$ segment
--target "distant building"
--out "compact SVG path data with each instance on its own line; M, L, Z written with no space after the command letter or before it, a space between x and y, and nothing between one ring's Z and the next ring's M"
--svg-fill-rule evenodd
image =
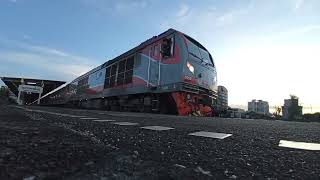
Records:
M223 86L218 86L218 91L217 104L217 108L219 111L223 111L228 109L228 90Z
M259 100L255 100L255 99L250 102L248 102L248 110L249 112L253 112L266 115L269 114L269 105L267 101Z
M230 114L230 117L233 118L241 118L243 115L244 117L245 111L244 109L236 108L231 108L229 109L228 110L228 114Z
M297 119L303 118L302 117L302 106L299 106L299 99L297 98L292 98L290 99L285 99L284 102L284 106L282 106L282 114L284 119L289 119L290 114L289 109L291 106L294 109L296 109L296 113L295 111L292 118Z
M40 87L42 87L42 95L44 95L66 83L63 81L46 80L40 79L31 79L27 78L11 77L0 77L0 78L8 88L10 92L9 97L15 100L17 96L17 103L24 104L29 104L35 101L40 97L39 93L34 93L33 88ZM20 90L24 88L29 88L28 91L22 90ZM19 98L19 93L20 95L20 101L18 100Z

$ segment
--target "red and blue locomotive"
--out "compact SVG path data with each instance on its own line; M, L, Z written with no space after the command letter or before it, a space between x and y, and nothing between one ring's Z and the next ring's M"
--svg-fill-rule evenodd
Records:
M45 96L42 100L42 105L61 105L110 110L169 113L171 114L186 115L192 114L211 115L214 110L214 105L217 95L217 75L215 65L212 57L208 50L195 40L189 36L173 29L170 29L159 35L152 37L138 46L113 59L108 61L74 80L62 88Z

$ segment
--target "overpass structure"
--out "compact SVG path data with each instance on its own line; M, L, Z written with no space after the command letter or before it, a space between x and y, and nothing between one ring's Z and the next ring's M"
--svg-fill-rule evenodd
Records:
M40 79L23 78L15 77L0 77L0 78L13 94L18 97L18 100L17 100L19 104L29 104L33 102L38 100L38 103L41 96L46 94L66 83L65 81L48 80Z

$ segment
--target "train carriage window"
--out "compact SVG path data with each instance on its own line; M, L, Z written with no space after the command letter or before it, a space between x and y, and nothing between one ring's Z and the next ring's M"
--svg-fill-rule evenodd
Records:
M133 69L134 63L134 56L132 56L128 58L127 61L126 66L126 70L128 70Z

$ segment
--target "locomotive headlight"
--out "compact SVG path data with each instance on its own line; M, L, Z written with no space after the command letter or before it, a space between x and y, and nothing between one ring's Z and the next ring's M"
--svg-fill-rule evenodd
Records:
M187 62L187 66L190 71L194 74L194 68L191 63Z

